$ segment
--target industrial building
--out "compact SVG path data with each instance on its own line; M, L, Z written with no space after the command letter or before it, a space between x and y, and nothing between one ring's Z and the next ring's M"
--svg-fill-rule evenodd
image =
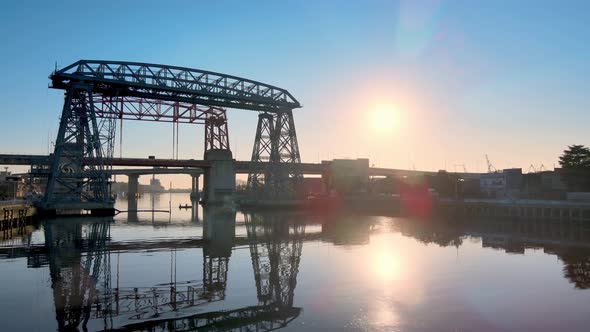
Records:
M330 171L329 188L341 195L352 195L365 194L368 192L369 176L369 159L365 158L360 158L356 159L335 159L330 162Z
M519 198L523 179L522 168L513 168L511 169L505 169L501 171L482 174L480 178L480 190L485 197L492 198Z
M12 199L24 197L25 187L23 179L20 176L11 174L6 167L5 170L0 172L0 200L12 200Z

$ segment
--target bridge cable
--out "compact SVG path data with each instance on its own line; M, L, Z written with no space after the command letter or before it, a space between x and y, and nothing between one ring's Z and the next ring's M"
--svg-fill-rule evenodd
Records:
M172 128L173 126L172 137L172 159L175 159L175 135L176 135L174 123L173 122Z

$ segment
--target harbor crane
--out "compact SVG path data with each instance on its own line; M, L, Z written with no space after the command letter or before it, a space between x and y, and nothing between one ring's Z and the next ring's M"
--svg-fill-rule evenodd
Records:
M496 173L497 171L497 170L492 164L489 159L488 155L486 154L485 156L487 165L488 173Z

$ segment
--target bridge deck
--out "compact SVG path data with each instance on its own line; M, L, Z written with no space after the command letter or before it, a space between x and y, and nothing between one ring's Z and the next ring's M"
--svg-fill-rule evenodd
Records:
M210 163L206 160L184 159L160 159L138 158L113 158L111 162L113 166L142 167L165 167L188 168L198 168L205 169L210 167ZM0 165L49 165L51 157L46 155L30 155L0 154ZM404 176L433 175L437 172L407 170L369 167L369 176ZM329 171L329 164L323 163L299 163L296 167L300 173L308 175L320 175ZM255 163L248 161L234 161L235 171L239 174L248 174L252 169L265 170L268 163L262 162ZM478 173L469 173L473 175ZM182 171L178 174L186 172ZM172 172L166 173L171 174Z
M113 158L111 161L112 166L143 167L160 167L167 168L171 167L182 168L196 168L205 169L210 167L210 162L206 160L184 159L161 159L139 158ZM0 154L0 165L49 165L52 157L44 155L22 155ZM243 174L249 173L252 168L258 168L261 170L265 169L267 164L262 162L256 163L248 161L234 161L236 173ZM326 171L326 166L322 164L306 163L301 163L296 165L303 174L321 174ZM189 170L176 169L181 173L190 172ZM162 171L160 172L170 174L174 171Z
M200 168L165 168L153 167L155 168L137 169L114 169L109 172L113 175L140 175L163 174L179 174L198 175L203 173L203 170Z

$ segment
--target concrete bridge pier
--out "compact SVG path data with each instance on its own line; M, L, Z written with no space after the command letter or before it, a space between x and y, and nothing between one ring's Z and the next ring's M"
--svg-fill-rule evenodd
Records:
M235 194L235 167L231 151L226 149L212 149L205 152L205 159L210 163L210 167L205 170L204 179L204 183L202 203L205 204L212 204L233 203Z

